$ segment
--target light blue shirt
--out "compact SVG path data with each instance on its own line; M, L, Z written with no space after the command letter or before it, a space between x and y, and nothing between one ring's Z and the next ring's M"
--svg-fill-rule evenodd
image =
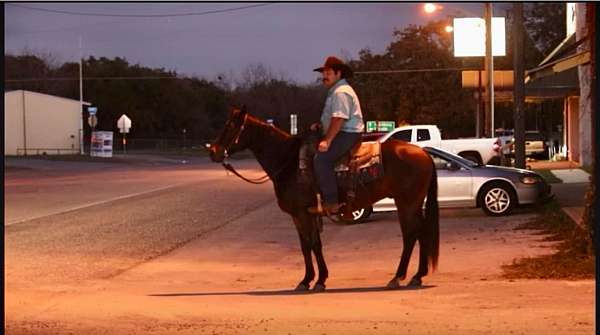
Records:
M355 92L345 79L341 79L329 89L324 108L320 120L323 127L322 129L323 133L326 133L333 117L341 118L346 120L342 126L341 131L353 133L360 133L364 131L364 125L362 113L359 100Z

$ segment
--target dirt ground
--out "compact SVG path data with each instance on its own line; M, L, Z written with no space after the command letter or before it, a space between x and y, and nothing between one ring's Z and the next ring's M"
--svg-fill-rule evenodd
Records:
M425 278L423 288L390 291L383 289L397 267L402 244L400 230L393 213L379 213L365 224L348 226L326 222L322 237L330 274L326 292L301 294L291 291L303 276L304 269L297 236L290 219L277 208L275 202L270 202L223 226L207 233L178 249L110 278L55 283L44 281L14 282L6 284L6 334L593 334L595 330L595 281L507 280L502 278L500 266L517 258L552 252L552 245L531 231L512 230L520 223L534 216L534 212L526 211L504 218L488 218L479 210L442 210L441 215L441 241L439 269ZM416 271L416 251L409 267L409 277Z

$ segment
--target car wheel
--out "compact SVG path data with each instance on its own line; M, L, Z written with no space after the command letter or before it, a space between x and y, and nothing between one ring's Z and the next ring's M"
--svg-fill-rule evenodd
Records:
M372 207L367 207L369 208L365 208L357 209L351 212L351 216L349 216L341 212L338 216L341 220L345 222L345 223L352 224L362 223L372 212Z
M508 215L516 205L517 200L513 190L509 185L502 183L493 183L488 185L487 185L480 191L479 202L484 212L489 215L494 216Z

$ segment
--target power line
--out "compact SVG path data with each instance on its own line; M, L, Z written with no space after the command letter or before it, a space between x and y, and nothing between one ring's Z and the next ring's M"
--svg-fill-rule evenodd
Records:
M151 80L168 79L172 79L185 80L191 78L187 78L168 76L140 76L136 77L83 77L83 80ZM35 78L13 79L4 79L5 83L14 82L23 82L46 81L76 81L80 78L72 77L57 77L55 78Z
M275 3L259 4L233 8L200 12L177 13L167 14L117 14L95 13L77 12L40 8L34 7L11 3L7 3L6 5L30 10L54 13L59 14L83 16L119 17L140 18L156 18L171 17L194 16L201 16L205 15L223 13L259 7L271 5Z

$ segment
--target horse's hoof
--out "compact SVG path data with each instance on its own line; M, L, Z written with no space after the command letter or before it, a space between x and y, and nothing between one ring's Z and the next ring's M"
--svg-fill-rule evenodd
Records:
M326 290L326 286L324 284L316 283L314 287L313 286L313 291L316 292L324 292Z
M412 287L420 287L422 286L422 282L421 278L415 277L413 277L410 281L407 286Z
M304 284L305 283L300 283L295 289L294 291L299 292L304 292L309 291L309 289L308 285Z
M386 288L390 290L394 290L400 288L399 278L395 278L391 280L390 281L389 283L388 283Z

